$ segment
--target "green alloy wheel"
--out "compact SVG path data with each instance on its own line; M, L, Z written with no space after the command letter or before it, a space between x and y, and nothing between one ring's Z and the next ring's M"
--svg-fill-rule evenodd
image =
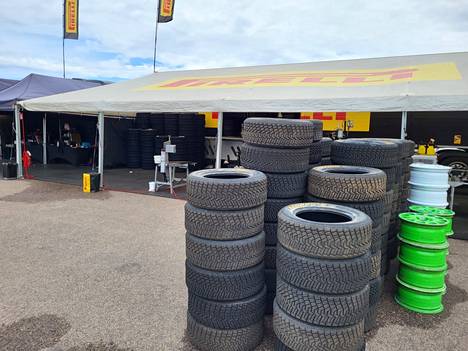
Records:
M434 293L427 293L415 290L401 284L398 285L397 293L395 297L395 301L403 307L411 311L426 314L437 314L442 312L444 308L442 303L442 299L444 292Z
M454 234L453 229L453 219L455 215L455 212L449 209L443 209L434 207L417 205L411 205L409 208L411 211L422 214L431 215L439 217L442 217L448 220L449 222L447 226L447 231L446 236L450 236Z
M399 270L396 280L401 284L422 292L434 292L432 293L443 292L445 289L445 281L446 271L427 271L419 270L401 263Z
M444 245L444 247L439 249L432 249L419 247L408 243L402 240L400 244L399 254L398 258L401 263L419 270L432 271L446 271L447 267L446 258L448 254L448 244Z
M411 212L406 212L399 215L401 220L400 237L402 241L412 243L419 246L438 248L443 248L437 246L442 246L447 244L446 232L449 221L445 218Z

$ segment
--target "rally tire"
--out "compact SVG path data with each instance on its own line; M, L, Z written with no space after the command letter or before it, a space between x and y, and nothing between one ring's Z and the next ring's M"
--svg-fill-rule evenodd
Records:
M385 196L386 182L386 177L385 173L378 169L365 167L347 166L332 165L326 166L316 167L310 170L308 182L308 193L320 198L346 202L367 202L380 200Z
M365 317L364 324L364 330L366 333L369 332L375 328L377 324L377 314L378 304L373 304L375 305L370 305Z
M264 257L265 264L265 268L268 269L276 269L276 245L274 246L265 246L265 259Z
M186 202L185 209L185 229L191 234L201 238L215 240L233 240L247 238L255 235L261 232L264 224L264 206L262 205L250 209L233 211L223 211L207 210L196 207Z
M322 154L322 144L319 142L314 142L310 147L309 164L314 164L319 163L321 162Z
M263 262L256 266L244 270L224 272L211 271L197 267L192 264L187 259L186 264L186 285L191 292L203 298L212 300L225 301L240 300L256 294L262 289L265 282L264 264Z
M283 311L289 315L304 322L315 325L334 327L352 325L358 323L364 318L369 302L369 286L367 285L361 290L354 293L337 295L325 294L320 294L304 290L287 283L278 277L277 286L276 301Z
M325 137L323 138L322 138L320 142L322 145L322 158L325 157L330 157L331 153L331 145L333 142L333 140L331 138Z
M277 230L278 224L275 222L269 223L271 222L265 222L264 225L264 230L266 237L265 244L268 245L276 245L277 243Z
M392 142L380 140L358 139L349 138L332 142L331 153L332 160L334 164L362 166L379 168L386 167L393 167L399 162L398 145Z
M320 164L322 166L331 165L333 164L331 158L329 157L322 157Z
M310 146L313 140L314 132L314 126L307 121L277 118L247 118L243 124L242 133L243 141L254 145L271 147L286 148L302 148Z
M307 171L309 167L309 148L293 149L285 149L256 146L244 143L240 146L241 152L241 163L243 167L269 173L297 173Z
M267 292L266 286L257 294L242 300L230 301L222 301L208 300L197 296L189 291L188 306L188 312L196 321L208 327L216 329L236 329L243 328L256 323L263 319L266 302Z
M268 198L265 204L265 209L264 218L265 222L274 223L278 221L278 212L284 207L292 204L301 203L302 201L302 197L296 197L294 198L284 198L278 199L272 198Z
M364 320L354 325L342 327L329 327L317 326L306 323L290 316L280 308L275 301L274 308L273 327L276 335L285 345L296 351L325 350L356 351L364 342Z
M267 292L266 300L265 315L272 315L273 313L273 309L274 301L276 297L276 292L274 291L272 292Z
M299 288L326 294L341 294L353 292L361 290L367 285L370 278L371 266L371 259L368 253L362 256L350 259L334 260L329 260L317 258L307 257L294 253L286 249L281 244L277 244L277 272L280 277L287 282Z
M265 269L265 283L267 287L267 291L270 292L276 292L277 280L277 273L276 269Z
M347 207L330 204L305 203L285 207L278 214L278 241L288 250L304 256L336 259L349 258L361 256L369 250L372 238L372 222L370 218L360 211ZM309 217L310 221L303 216L316 216L320 218L324 216L336 216L337 221L345 221L333 223L330 219L325 222L314 221L315 217Z
M370 250L372 255L381 249L381 239L383 231L383 224L381 224L377 227L373 227L372 230L372 238Z
M238 169L211 169L192 172L189 176L187 182L187 201L193 206L206 209L223 210L237 210L251 208L260 206L266 201L267 191L267 181L266 176L262 173L254 170Z
M373 305L379 302L382 295L384 282L384 279L379 275L378 277L373 279L369 281L369 305Z
M309 120L309 123L313 124L314 130L313 137L313 141L316 142L320 141L323 137L323 121L319 120Z
M252 350L261 343L263 336L263 320L247 327L236 329L228 329L224 330L211 328L198 323L188 312L187 317L187 334L191 342L198 350L203 351L223 350L224 351L243 351Z
M379 251L371 255L371 266L370 279L374 279L378 277L379 277L380 273L381 265L381 252Z
M287 198L298 197L303 196L307 188L307 184L308 172L301 172L299 173L288 173L284 174L280 173L265 173L267 179L268 185L267 190L268 194L268 198Z
M265 252L265 232L261 233L252 237L240 240L220 241L199 238L188 233L186 235L186 256L188 260L196 266L202 268L215 271L227 271L240 270L254 266L263 261Z

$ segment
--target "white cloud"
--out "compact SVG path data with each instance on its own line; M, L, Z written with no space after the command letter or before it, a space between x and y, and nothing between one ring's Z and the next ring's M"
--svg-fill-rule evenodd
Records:
M468 50L468 0L398 0L383 2L368 0L318 0L314 1L246 0L176 0L175 21L160 25L158 57L163 63L163 67L200 68L311 61L330 59L383 56ZM66 41L69 76L130 78L151 73L156 0L101 0L97 1L80 1L80 41ZM23 0L19 2L1 1L0 8L1 37L0 76L6 77L33 72L61 75L62 0ZM144 64L132 65L131 58L143 59Z

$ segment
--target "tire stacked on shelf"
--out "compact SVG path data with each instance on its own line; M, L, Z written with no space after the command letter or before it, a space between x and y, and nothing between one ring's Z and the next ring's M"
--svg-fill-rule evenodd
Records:
M204 115L194 114L189 114L183 115L179 118L179 133L181 136L185 136L187 148L187 161L196 162L195 169L201 169L205 167L205 119Z
M164 143L169 140L169 138L168 136L160 135L156 135L154 139L154 151L155 155L160 155L162 150L164 149Z
M384 204L386 193L386 184L387 178L385 173L379 169L355 166L331 165L312 168L309 173L307 201L331 203L354 208L367 214L372 221L372 238L369 253L371 257L371 271L369 284L372 298L369 305L369 313L366 319L366 331L375 321L375 313L380 297L382 289L381 266L381 249L383 230L383 222Z
M174 136L178 136L179 134L179 115L177 114L165 114L164 117L164 133L167 135Z
M286 206L278 214L277 293L274 306L273 328L278 339L277 350L288 350L299 351L322 350L359 351L365 347L364 334L364 318L368 309L369 293L369 278L371 270L371 258L368 252L371 244L372 232L372 223L370 218L362 212L352 208L333 204L305 203Z
M151 114L149 113L137 113L136 116L135 121L135 125L137 129L147 129L151 128L150 119Z
M264 266L265 234L263 230L263 215L267 192L267 178L260 172L241 169L199 170L189 175L187 185L187 196L188 202L185 207L186 245L186 282L188 289L187 333L193 345L201 351L221 350L226 351L249 351L254 349L263 339L263 321L266 299L266 290L264 274Z
M150 119L151 130L152 129L154 129L156 133L156 135L165 135L165 127L164 129L165 122L165 118L163 114L151 114Z
M154 159L155 152L154 145L154 141L156 134L155 130L151 129L145 129L141 130L140 139L140 148L141 164L141 168L146 170L150 170L155 168Z
M301 202L306 186L309 163L310 148L313 142L315 128L313 124L305 120L294 120L275 118L249 118L244 121L242 134L244 143L241 147L241 164L246 168L258 170L264 172L268 181L268 198L265 205L265 226L266 240L265 263L265 275L268 292L266 313L270 315L273 311L273 302L276 290L276 255L277 233L277 212L286 205Z
M132 168L138 168L141 166L140 159L140 129L129 129L127 136L127 167Z
M314 128L313 137L313 142L311 146L310 145L309 166L311 168L317 166L321 164L323 149L323 145L322 141L323 135L323 122L319 120L308 120L312 124Z
M332 164L331 157L331 145L333 141L331 138L325 137L321 139L322 149L322 154L321 165L330 165Z
M171 144L176 146L176 153L173 153L169 154L169 160L174 161L188 161L188 151L186 138L183 136L173 136L169 139L171 140Z

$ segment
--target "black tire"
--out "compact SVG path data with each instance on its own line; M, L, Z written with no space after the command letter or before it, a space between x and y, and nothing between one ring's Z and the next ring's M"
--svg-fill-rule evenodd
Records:
M399 246L399 241L397 237L395 236L390 240L388 241L387 248L387 255L389 259L393 259L397 257Z
M292 204L301 203L304 199L301 197L296 197L294 198L281 198L283 199L268 198L265 204L265 208L264 219L267 222L273 223L277 222L278 218L278 212L284 207Z
M383 291L384 279L379 275L377 278L370 280L369 285L370 288L369 293L369 305L373 305L379 302Z
M377 227L373 227L372 232L372 238L370 250L372 255L378 251L380 251L381 247L381 238L383 231L383 224L381 224Z
M389 168L381 168L382 171L385 172L386 176L387 176L386 187L386 191L388 191L392 190L393 186L396 182L397 178L396 177L396 167L391 167Z
M374 279L378 277L379 277L380 273L381 265L381 252L379 251L371 255L371 266L370 279Z
M324 294L319 294L294 287L293 285L287 283L278 277L277 284L276 301L283 311L289 315L297 319L310 324L321 326L346 326L358 323L364 318L369 302L369 286L367 285L361 290L351 294L334 295Z
M331 145L333 141L331 138L325 137L326 138L322 138L320 142L322 145L322 158L326 157L330 157L331 153Z
M327 166L316 167L310 170L308 182L308 193L320 198L339 201L352 202L366 202L380 200L385 196L386 188L386 177L385 173L378 169L373 168L350 166L340 166L333 165Z
M313 141L316 142L320 141L323 137L323 121L319 120L307 120L314 126Z
M199 238L188 233L186 235L186 255L188 260L197 267L215 271L231 271L240 270L254 266L263 261L265 252L265 232L261 233L252 237L240 240L220 241Z
M387 191L384 197L384 208L385 206L384 212L390 212L393 200L393 189L391 189Z
M190 204L199 208L221 210L234 210L252 208L262 205L266 201L267 191L267 180L265 175L258 171L242 169L212 169L193 172L189 175L187 182L187 199Z
M287 198L298 197L303 196L306 191L308 172L301 172L299 173L288 173L284 174L278 173L265 173L267 179L268 185L267 190L268 194L268 198Z
M314 142L310 147L309 164L314 164L319 163L321 162L322 154L322 144L319 142Z
M277 274L285 281L301 289L327 294L340 294L349 293L361 290L367 285L370 278L371 264L371 259L370 254L366 253L365 255L355 258L339 260L329 260L307 257L293 253L284 248L281 244L277 244Z
M414 141L410 140L403 140L403 154L404 158L411 158L415 153L415 149L416 145Z
M197 322L214 329L236 329L243 328L256 323L263 319L265 311L267 291L265 286L259 293L251 297L241 300L225 302L226 301L217 301L204 299L194 294L189 291L188 296L188 312Z
M389 211L390 212L385 212L382 218L382 232L387 232L390 226L391 212Z
M264 329L263 320L244 328L236 329L229 329L225 330L210 328L199 323L188 313L187 316L187 334L192 344L200 351L211 351L215 350L232 351L237 351L252 350L262 342Z
M276 269L276 245L274 246L265 246L265 259L264 257L265 264L265 268L268 269Z
M386 168L395 166L399 162L398 145L388 141L377 140L357 139L350 138L350 139L339 140L332 143L331 151L331 157L334 164L350 165L371 167L380 168L386 167Z
M276 292L277 277L277 273L276 269L265 269L265 283L267 287L267 291L270 292Z
M306 202L331 203L339 205L353 208L363 212L371 218L373 222L373 226L376 227L381 223L383 214L384 208L383 200L374 201L370 202L360 202L362 203L354 202L342 202L331 200L323 199L313 196L309 194L306 194L305 199Z
M314 128L308 121L277 118L248 118L243 122L242 136L244 142L261 146L267 146L285 148L302 148L310 146L313 140Z
M284 344L277 338L276 337L275 344L275 351L295 351ZM365 341L364 341L363 345L358 347L356 350L357 351L364 351L366 350L366 346Z
M280 308L275 300L274 307L273 328L278 338L287 346L296 351L325 350L356 351L364 342L364 322L363 320L357 324L351 326L339 327L329 327L317 326L305 323L297 319L290 316Z
M266 245L276 245L277 243L277 229L278 225L277 223L273 223L265 222L264 225L264 231L266 236L266 240L265 241Z
M321 257L331 259L337 259L357 257L366 253L370 248L372 237L372 220L362 212L352 208L331 204L306 203L287 206L280 211L278 217L278 241L288 250L301 255L311 257Z
M364 330L366 333L372 330L376 327L377 313L378 304L374 304L374 305L369 306L364 322Z
M185 229L191 234L201 238L216 240L233 240L247 238L255 235L262 231L264 220L264 206L262 205L250 209L233 211L220 211L200 209L186 202L185 209Z
M265 315L272 315L273 313L273 307L274 301L276 297L276 292L267 292L266 302Z
M295 149L282 149L276 148L260 147L244 143L240 146L241 152L241 162L242 166L249 169L253 169L264 172L275 173L296 173L308 171L309 166L309 148Z
M264 269L264 262L254 267L238 271L222 272L211 271L196 267L187 260L186 263L186 284L189 290L196 295L209 300L227 301L238 300L246 298L256 294L263 288L265 282Z

